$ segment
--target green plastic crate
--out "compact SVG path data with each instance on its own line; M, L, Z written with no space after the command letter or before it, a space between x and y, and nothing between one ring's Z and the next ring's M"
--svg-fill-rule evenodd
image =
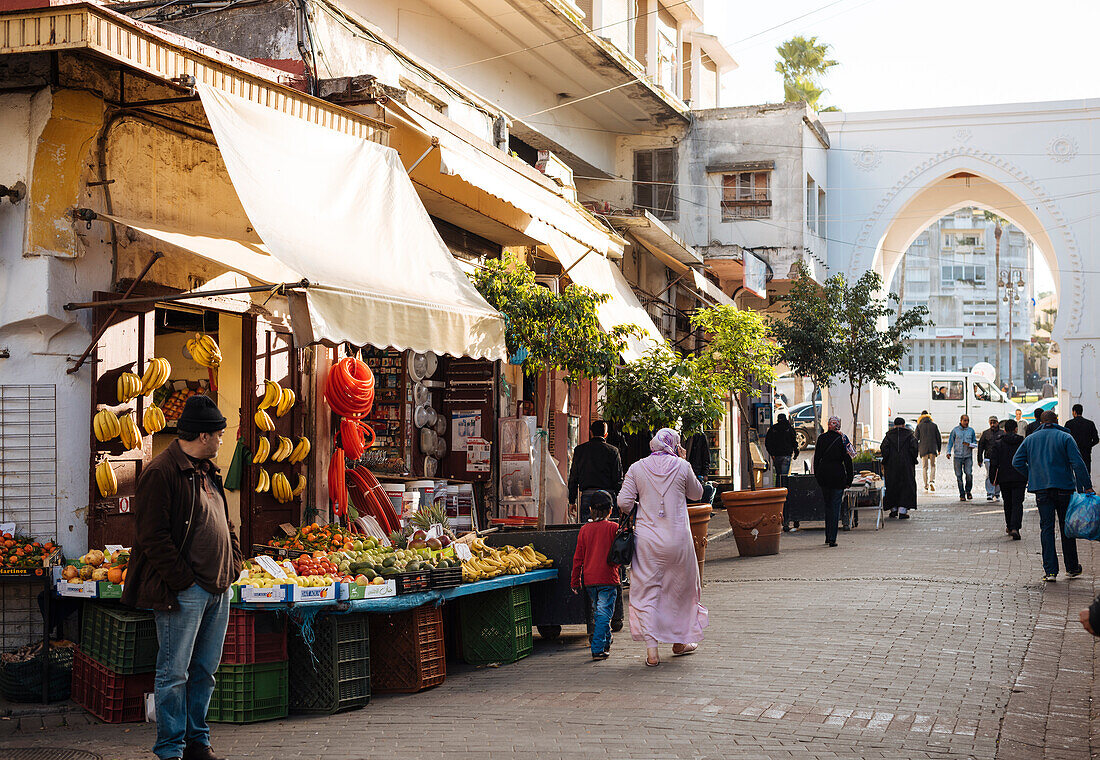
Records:
M155 671L159 647L154 617L152 613L134 611L109 604L86 602L83 611L80 644L81 651L116 673L126 675Z
M244 724L283 718L288 715L288 663L284 662L253 664L221 664L216 673L216 685L208 708L207 719L212 722Z
M460 613L461 641L464 661L477 665L514 662L527 656L533 650L532 625L532 613L529 586L521 585L462 598Z
M313 640L311 645L306 642L300 630L293 632L288 641L291 686L289 706L292 713L331 714L364 706L369 702L371 693L370 667L369 626L367 612L337 615L327 614L316 616L312 625Z

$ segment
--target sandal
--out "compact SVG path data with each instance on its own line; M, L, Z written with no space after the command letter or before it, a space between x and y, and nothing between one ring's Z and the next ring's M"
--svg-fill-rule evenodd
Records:
M656 662L649 661L648 654L645 663L646 667L655 667L660 666L661 662L659 658Z
M683 656L693 654L698 648L698 643L691 643L689 644L675 644L673 647L673 656Z

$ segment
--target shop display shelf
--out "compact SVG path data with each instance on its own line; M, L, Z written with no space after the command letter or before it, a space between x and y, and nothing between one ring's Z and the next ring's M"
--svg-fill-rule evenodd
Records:
M362 707L369 702L371 691L370 630L367 613L352 613L344 615L319 615L314 619L312 644L307 643L300 631L294 632L288 638L288 651L290 662L290 685L289 706L290 712L330 714Z
M288 715L288 693L289 689L288 664L285 660L280 662L245 664L222 663L216 674L216 685L210 701L207 717L210 722L244 724L284 718Z
M426 571L409 572L401 573L394 576L398 595L427 591L431 588L431 578L430 571Z
M125 675L155 671L159 646L153 613L138 612L107 604L86 602L83 610L80 645L81 651L117 673Z
M450 568L444 568L434 569L430 571L431 585L431 589L452 588L461 585L463 581L461 567L454 567Z
M287 660L287 644L286 617L273 613L240 611L231 610L222 652L221 663L239 665L278 662Z
M153 690L155 673L151 672L126 675L117 673L101 664L80 649L73 652L72 687L72 700L106 723L138 722L144 719L144 695Z
M48 662L43 663L43 656L40 650L32 659L20 662L8 662L0 663L0 696L9 701L16 702L43 702L43 677L47 677L48 685L47 697L50 702L68 699L71 692L74 646L50 645Z
M442 684L446 676L444 629L441 609L430 604L400 613L370 616L372 672L375 693L416 692Z
M532 613L529 585L520 585L467 597L462 600L460 611L461 642L464 660L468 663L477 665L514 662L527 656L533 649L532 626Z

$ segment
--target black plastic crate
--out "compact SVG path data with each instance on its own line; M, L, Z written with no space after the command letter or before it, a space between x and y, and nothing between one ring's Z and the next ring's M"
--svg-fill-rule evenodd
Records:
M288 640L290 675L289 708L291 712L329 714L362 707L369 702L371 691L370 640L368 616L365 612L345 614L322 614L313 619L312 629L313 641L308 644L301 630L292 632Z
M432 589L450 588L458 586L462 584L462 567L452 567L450 568L438 568L430 571L430 585Z
M431 578L430 571L422 571L401 573L394 576L396 583L396 594L405 594L426 591L431 588Z
M48 698L51 702L64 700L69 698L71 691L74 649L72 645L62 646L50 644L48 662L44 665L41 649L30 659L25 661L0 663L0 696L7 700L15 702L41 702L43 698L42 680L45 675L48 681Z

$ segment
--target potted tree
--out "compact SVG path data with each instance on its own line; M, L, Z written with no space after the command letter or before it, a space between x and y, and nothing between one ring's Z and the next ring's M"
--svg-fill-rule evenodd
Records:
M764 319L756 312L738 309L731 305L719 305L696 311L691 318L692 326L705 332L710 340L710 346L699 356L698 369L733 396L743 419L749 418L748 399L758 385L775 383L774 367L781 351L770 337ZM722 498L741 556L755 556L778 553L786 488L756 489L753 480L748 477L749 490L724 492ZM742 424L740 428L742 460L747 462L748 428Z

